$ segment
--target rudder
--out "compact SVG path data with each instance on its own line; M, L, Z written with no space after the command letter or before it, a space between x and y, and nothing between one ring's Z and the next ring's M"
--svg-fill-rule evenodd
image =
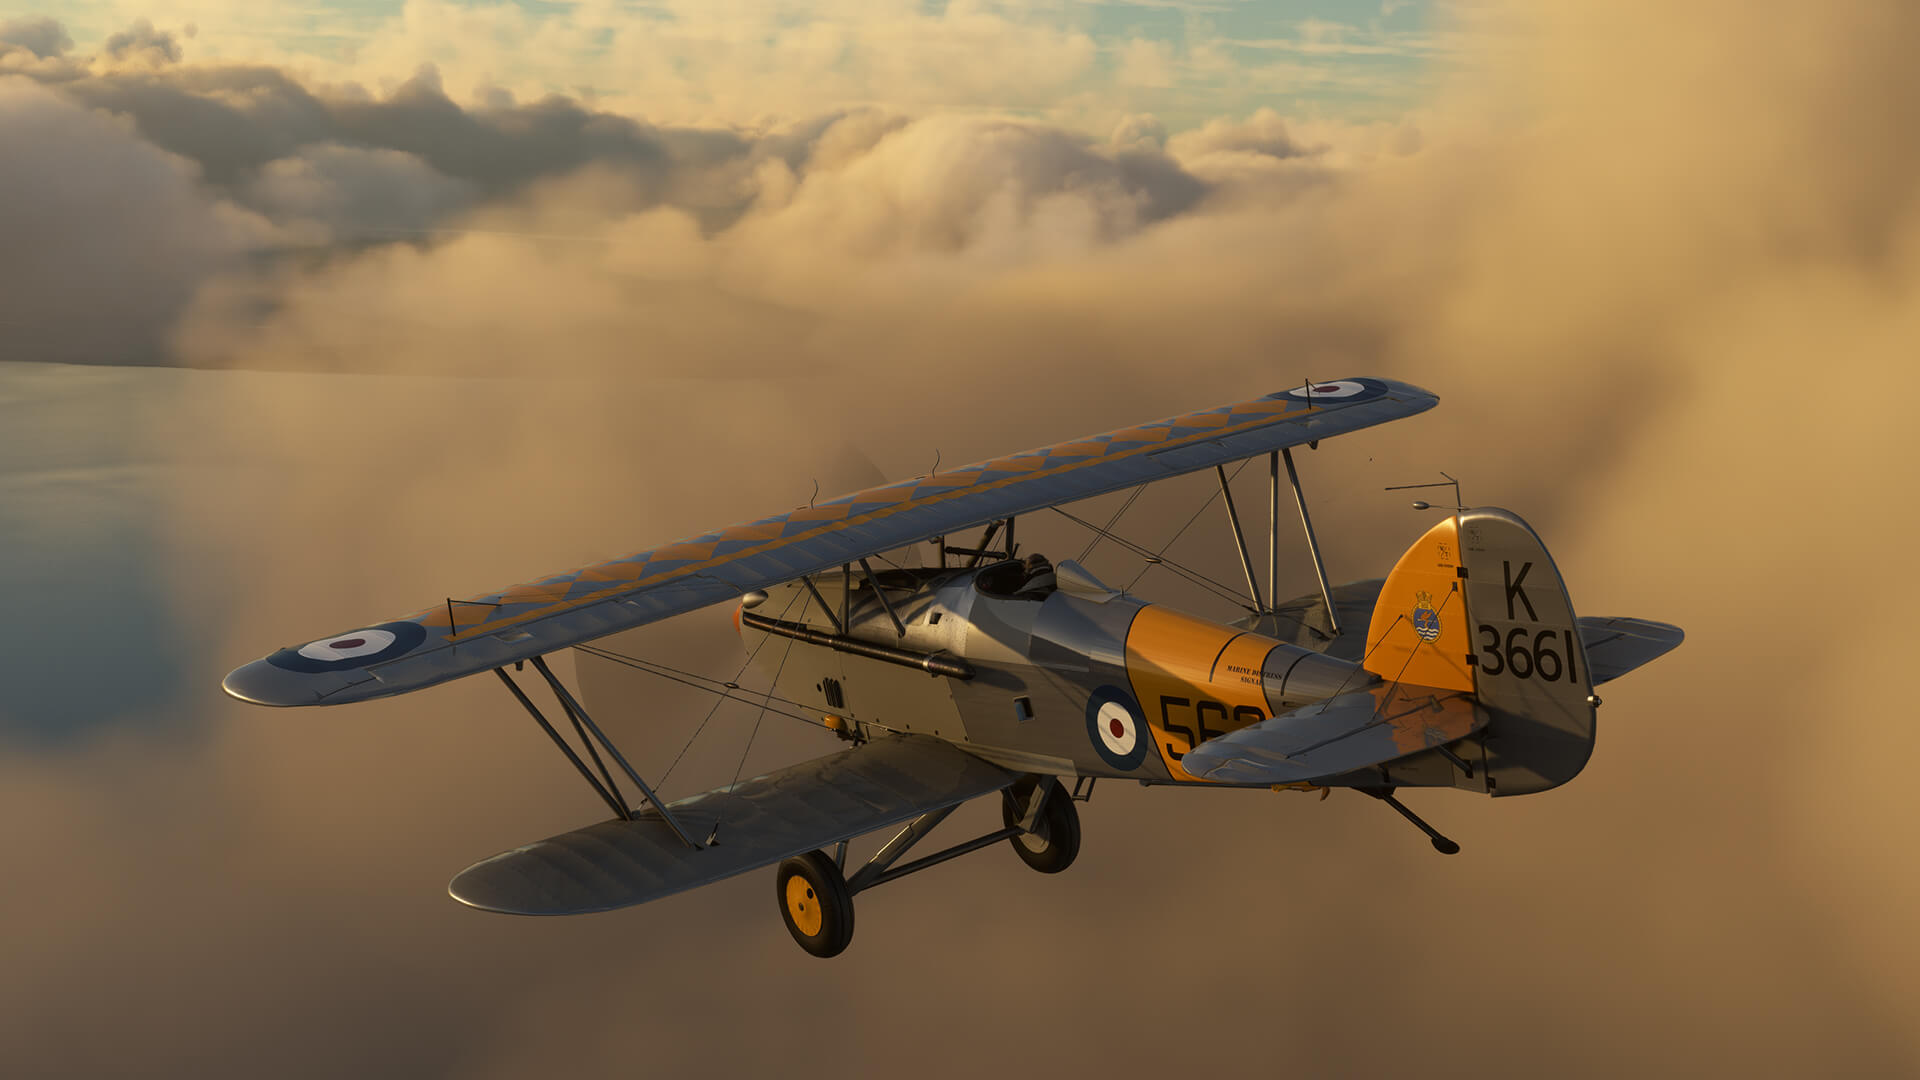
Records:
M1543 792L1573 779L1590 759L1595 739L1595 706L1590 673L1569 595L1550 554L1536 533L1519 517L1504 510L1483 507L1459 514L1459 532L1466 577L1466 609L1471 620L1476 696L1492 715L1485 737L1491 794L1502 796Z

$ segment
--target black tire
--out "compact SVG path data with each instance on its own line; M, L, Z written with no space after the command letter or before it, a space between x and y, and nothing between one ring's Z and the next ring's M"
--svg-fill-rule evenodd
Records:
M854 930L854 907L843 874L833 858L822 851L817 850L784 861L779 865L776 877L776 899L788 930L798 944L812 955L825 958L837 955L849 945Z
M1077 812L1070 795L1057 779L1050 777L1040 781L1049 788L1036 831L1009 837L1009 843L1023 862L1036 871L1049 874L1062 872L1074 862L1080 847L1080 829ZM1003 801L1003 822L1009 828L1020 823L1030 784L1015 785Z

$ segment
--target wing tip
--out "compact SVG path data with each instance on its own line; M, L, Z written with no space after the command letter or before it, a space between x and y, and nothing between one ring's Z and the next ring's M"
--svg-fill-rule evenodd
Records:
M222 690L232 698L249 704L272 707L295 707L321 704L325 702L322 689L314 685L314 677L284 670L273 665L263 658L243 665L228 673L221 683Z

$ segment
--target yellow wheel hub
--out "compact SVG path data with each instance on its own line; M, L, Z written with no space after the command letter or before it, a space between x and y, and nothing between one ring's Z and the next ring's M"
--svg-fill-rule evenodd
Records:
M824 920L820 902L812 887L803 875L796 874L788 879L785 891L788 913L794 924L802 933L810 937L819 935Z

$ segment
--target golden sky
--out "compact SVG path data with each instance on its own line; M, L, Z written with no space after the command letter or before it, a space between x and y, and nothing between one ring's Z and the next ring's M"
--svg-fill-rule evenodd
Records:
M1563 1075L1903 1075L1920 1069L1920 864L1901 763L1920 749L1900 685L1918 641L1905 569L1919 441L1903 416L1920 335L1920 170L1912 5L1849 0L1755 16L1750 5L1575 2L1424 7L1376 30L1445 39L1447 57L1368 105L1305 88L1132 99L1116 77L1032 91L1057 56L988 47L946 24L964 16L1087 35L1103 69L1133 37L1072 7L900 9L824 22L950 58L835 84L798 53L715 46L694 92L551 98L547 38L510 35L512 97L481 93L486 62L426 56L403 34L331 54L211 5L0 16L0 489L0 576L14 599L0 712L0 925L8 926L0 1057L29 1074L518 1076L565 1067L680 1075L1046 1072ZM824 965L791 946L759 874L624 913L555 922L482 916L444 898L445 879L473 860L594 819L597 806L508 700L474 680L363 707L270 713L223 699L219 676L276 646L773 511L828 492L1259 394L1312 377L1402 377L1442 396L1421 418L1329 442L1301 463L1334 578L1378 577L1429 522L1380 487L1454 473L1471 501L1513 508L1542 532L1581 612L1662 618L1689 631L1681 650L1605 689L1595 759L1565 790L1499 802L1439 791L1408 799L1466 848L1449 860L1371 799L1106 787L1085 809L1080 863L1048 879L991 850L862 897L853 948ZM614 720L631 757L662 764L697 726L702 702L636 693ZM640 641L674 663L725 673L741 658L722 611ZM723 711L666 787L675 796L728 779L753 717ZM1158 544L1205 498L1204 476L1141 500L1121 531ZM830 750L813 731L766 728L749 770ZM1194 529L1175 551L1232 579L1225 536ZM1219 617L1203 598L1148 575L1139 591ZM1026 542L1057 554L1084 538L1035 521ZM1109 548L1092 568L1122 580L1138 569ZM555 25L593 25L608 9L577 5Z

